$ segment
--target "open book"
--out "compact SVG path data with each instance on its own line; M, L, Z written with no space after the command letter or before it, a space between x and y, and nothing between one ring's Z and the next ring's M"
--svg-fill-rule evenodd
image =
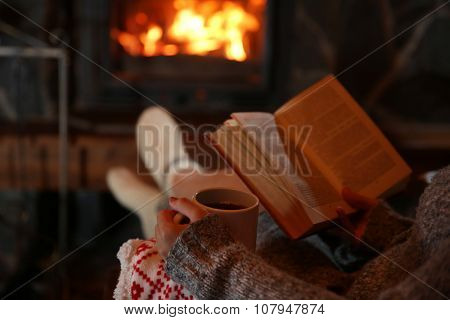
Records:
M273 114L256 112L246 113L235 113L216 131L208 136L215 148L219 151L248 187L258 198L282 229L292 238L297 238L314 232L332 220L337 218L336 208L341 207L349 214L355 211L340 196L342 188L346 186L363 195L373 198L384 197L399 190L406 182L411 170L359 105L333 76L327 76L289 101Z

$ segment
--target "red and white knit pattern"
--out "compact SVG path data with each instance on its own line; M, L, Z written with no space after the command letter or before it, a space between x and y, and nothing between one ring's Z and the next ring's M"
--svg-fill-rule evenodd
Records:
M118 252L117 256L121 264L121 271L118 283L114 293L114 299L151 300L191 300L195 298L190 294L187 289L171 280L164 270L164 261L157 251L155 239L145 240L135 240L130 240L123 244Z

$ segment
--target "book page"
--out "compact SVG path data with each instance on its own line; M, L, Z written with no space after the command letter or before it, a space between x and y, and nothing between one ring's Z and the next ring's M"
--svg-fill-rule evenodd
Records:
M305 212L301 203L292 195L292 191L286 192L290 188L280 176L274 173L268 160L258 152L258 147L246 136L237 123L228 122L215 132L209 135L209 138L217 150L225 157L227 161L241 178L247 186L260 200L262 204L270 213L275 220L291 238L297 238L309 231L313 225Z
M268 159L272 172L277 175L283 182L283 184L288 186L287 191L292 193L304 206L309 217L315 224L336 217L335 208L339 206L346 208L348 212L353 211L341 199L340 195L316 166L314 162L304 159L304 163L303 170L298 170L289 158L285 150L285 147L278 131L273 115L268 113L233 113L232 118L236 120L247 135L251 137L259 148L261 153L261 157ZM303 157L297 157L298 160ZM304 172L306 168L308 172Z
M336 190L341 190L344 185L364 195L375 198L385 194L408 177L410 169L375 125L356 102L333 76L328 76L290 101L277 111L275 115L277 123L285 130L290 126L296 127L310 125L312 129L308 140L305 145L304 151L318 166L320 170L324 173ZM296 138L294 132L292 136L286 138L291 141Z

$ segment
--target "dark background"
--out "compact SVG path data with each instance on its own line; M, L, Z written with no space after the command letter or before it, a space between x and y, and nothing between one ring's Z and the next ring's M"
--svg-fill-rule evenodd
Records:
M190 124L221 123L230 112L249 110L273 111L289 98L329 73L334 73L386 134L413 169L413 178L407 190L389 200L399 211L409 216L414 216L414 208L424 187L420 179L422 173L440 168L450 162L450 6L446 6L406 32L401 33L444 2L427 0L285 0L271 1L270 27L266 36L270 54L262 64L264 75L262 85L236 89L225 82L213 90L206 84L181 85L179 81L154 87L130 80L132 85ZM115 256L120 244L128 239L142 236L137 217L131 216L96 239L86 244L94 236L128 213L115 201L107 190L104 179L106 171L114 165L123 165L135 170L137 161L134 139L134 124L140 112L152 102L135 93L71 49L66 48L69 60L69 113L70 151L69 180L70 192L68 197L69 225L68 249L72 250L84 245L66 260L18 290L8 298L75 299L111 298L117 275L118 261ZM62 256L58 250L57 131L58 68L54 61L13 58L0 58L0 296L4 296L51 266ZM9 4L115 75L119 73L111 62L109 36L111 2L107 0L88 1L20 0L6 0ZM64 47L61 43L4 4L0 4L0 46Z

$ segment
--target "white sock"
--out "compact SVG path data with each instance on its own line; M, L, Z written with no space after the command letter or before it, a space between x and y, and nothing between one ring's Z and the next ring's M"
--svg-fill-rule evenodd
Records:
M138 151L142 160L149 172L154 178L160 188L163 189L166 184L166 179L172 165L178 162L179 159L189 159L185 150L181 132L179 126L173 119L168 112L161 108L157 107L152 107L145 110L139 118L136 129L136 138Z
M154 237L154 232L156 221L157 206L161 196L161 191L156 188L149 185L140 180L136 175L126 168L120 167L109 169L107 176L107 183L109 188L118 202L131 211L135 212L141 221L143 233L146 238Z

